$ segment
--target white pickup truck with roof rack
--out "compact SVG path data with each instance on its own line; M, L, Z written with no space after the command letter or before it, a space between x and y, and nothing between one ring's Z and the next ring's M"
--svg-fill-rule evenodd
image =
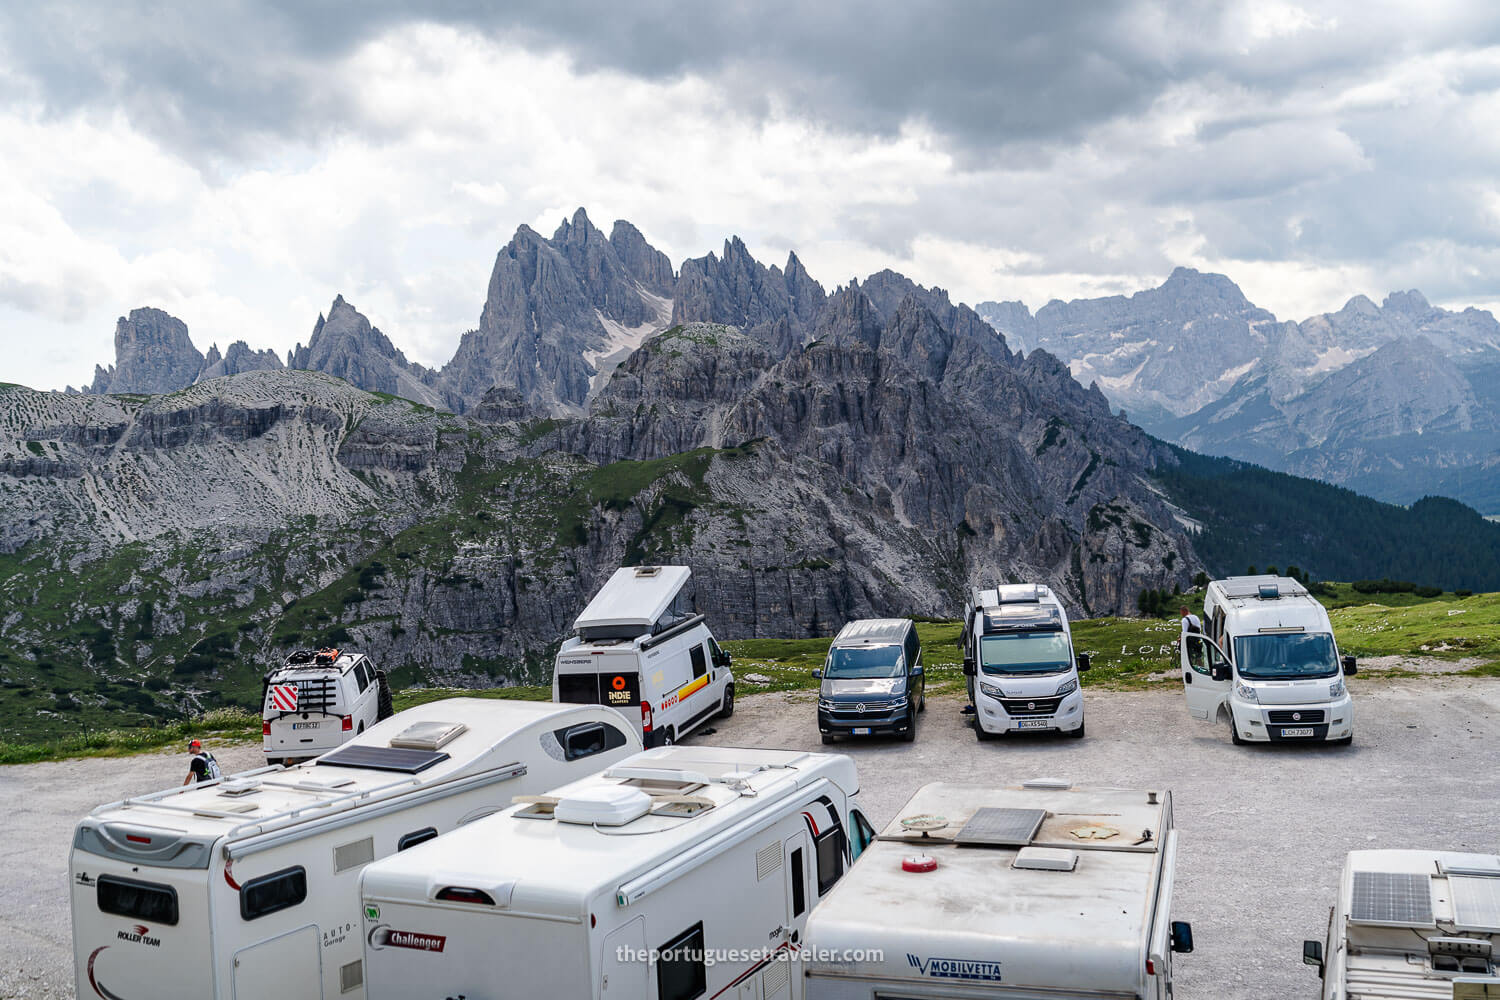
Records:
M1358 672L1354 656L1340 656L1328 613L1298 580L1261 574L1211 581L1205 596L1202 634L1184 631L1180 640L1180 660L1189 715L1207 721L1227 720L1232 742L1352 742L1354 723L1352 701L1345 678Z
M283 664L267 673L263 680L263 749L269 764L288 763L312 757L341 745L392 714L392 697L386 676L366 654L335 649L297 650L287 656Z
M367 970L372 1000L451 997L485 1000L518 997L690 1000L697 997L778 1000L803 996L799 943L810 911L844 874L853 845L868 841L870 827L857 810L855 765L846 756L773 750L683 746L648 750L592 777L528 800L422 847L368 866L361 878Z
M1042 780L1004 788L937 783L920 788L811 915L805 933L807 1000L888 1000L892 998L951 998L1168 1000L1172 995L1172 953L1192 951L1191 927L1170 917L1177 844L1169 792L1073 787L1062 781Z
M1029 731L1060 731L1082 739L1086 730L1080 672L1090 669L1089 654L1074 652L1067 612L1050 588L1037 584L1016 584L974 590L966 612L959 641L977 738L982 742L1004 733Z
M1324 941L1304 941L1303 961L1317 968L1322 979L1322 1000L1495 1000L1500 997L1500 856L1427 850L1362 850L1347 855Z
M607 705L635 717L646 746L673 744L714 717L729 717L734 711L735 686L729 654L718 645L701 614L694 613L690 589L691 569L680 566L641 566L618 568L574 622L575 635L564 641L556 657L553 684L553 701Z
M597 770L641 749L639 739L619 713L603 707L461 698L435 702L403 711L314 762L287 769L275 766L100 806L76 826L69 860L77 997L104 1000L184 1000L363 996L364 980L357 883L360 868L506 806L516 793L538 792Z

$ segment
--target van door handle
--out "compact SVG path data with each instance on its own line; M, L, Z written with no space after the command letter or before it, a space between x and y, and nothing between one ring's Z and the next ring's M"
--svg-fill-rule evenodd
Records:
M1193 682L1193 678L1191 672L1189 672L1184 674L1184 680L1186 684L1190 684Z

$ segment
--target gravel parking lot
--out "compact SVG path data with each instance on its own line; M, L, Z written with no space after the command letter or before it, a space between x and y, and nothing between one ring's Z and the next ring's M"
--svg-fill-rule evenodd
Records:
M1177 958L1177 995L1185 999L1316 997L1317 976L1299 963L1301 939L1322 936L1342 856L1353 848L1419 846L1500 853L1500 682L1478 678L1448 677L1413 681L1363 680L1355 688L1357 731L1354 747L1231 746L1226 729L1188 719L1180 690L1088 693L1089 736L1083 740L1031 735L978 744L956 698L932 699L913 744L873 739L838 744L859 763L863 805L878 826L889 820L917 786L933 780L1010 783L1036 776L1064 777L1079 783L1167 789L1173 793L1181 844L1174 915L1193 923L1198 952ZM7 864L0 868L0 997L71 997L72 989L66 862L70 832L77 819L100 801L176 784L186 771L186 755L178 754L73 761L0 768ZM742 696L735 716L689 742L822 750L809 694ZM258 764L259 748L253 745L215 750L228 771Z

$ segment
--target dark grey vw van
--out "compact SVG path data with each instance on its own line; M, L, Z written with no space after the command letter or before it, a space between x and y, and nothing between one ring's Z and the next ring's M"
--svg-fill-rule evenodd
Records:
M909 742L915 738L917 713L925 709L925 680L921 657L921 648L914 623L908 619L870 619L848 623L833 640L824 667L813 674L822 681L818 701L818 723L824 744L832 743L837 735L861 736L890 732Z

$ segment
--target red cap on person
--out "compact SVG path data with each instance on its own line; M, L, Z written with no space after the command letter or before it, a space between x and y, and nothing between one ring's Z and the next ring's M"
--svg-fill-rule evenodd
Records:
M189 743L190 749L201 749L202 744L199 740L195 739Z

